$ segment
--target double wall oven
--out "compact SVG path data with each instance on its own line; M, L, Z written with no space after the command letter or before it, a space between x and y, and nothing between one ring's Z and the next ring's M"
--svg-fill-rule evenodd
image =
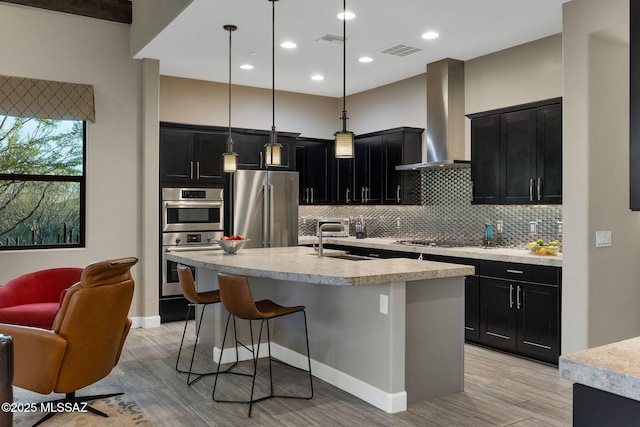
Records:
M167 260L166 254L172 252L208 249L221 249L215 241L224 235L224 209L223 188L162 188L161 215L161 240L162 244L161 265L160 305L159 309L162 322L180 320L185 319L187 303L181 291L177 274L177 263ZM197 282L196 269L192 269L194 273L194 277Z

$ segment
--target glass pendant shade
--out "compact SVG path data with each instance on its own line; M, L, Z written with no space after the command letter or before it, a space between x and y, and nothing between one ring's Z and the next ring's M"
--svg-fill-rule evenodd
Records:
M232 173L237 171L237 162L238 154L233 151L233 142L230 137L227 142L227 151L223 155L223 171L226 173Z
M354 133L344 130L335 133L335 158L354 158Z

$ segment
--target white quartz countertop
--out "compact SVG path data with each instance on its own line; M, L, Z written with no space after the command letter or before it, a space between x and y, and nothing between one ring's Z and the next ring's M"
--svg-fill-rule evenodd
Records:
M577 383L632 399L640 401L640 337L630 339L561 356L559 362L559 372L562 377Z
M410 259L377 259L357 261L341 259L330 256L319 258L310 247L294 247L242 249L234 255L227 255L221 250L214 250L171 252L167 254L167 259L192 266L235 274L241 274L257 277L330 285L369 285L393 282L397 282L465 276L474 274L474 266L469 266ZM325 250L325 255L338 255L344 252Z
M525 249L511 248L487 248L471 246L465 247L433 247L411 246L396 244L397 238L373 238L357 239L353 237L324 237L323 242L327 244L355 247L388 250L419 254L427 254L466 258L518 263L547 266L562 267L562 254L550 255L536 255ZM299 244L311 244L319 240L316 236L299 236Z

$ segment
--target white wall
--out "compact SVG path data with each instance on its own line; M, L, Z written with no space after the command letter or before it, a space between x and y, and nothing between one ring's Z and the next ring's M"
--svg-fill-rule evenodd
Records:
M640 331L639 288L640 267L638 263L640 248L637 237L640 233L640 216L629 211L628 192L628 128L629 124L628 95L628 54L629 1L625 0L575 0L564 5L563 14L564 88L563 143L564 168L563 175L565 252L563 266L563 353L570 352L639 335ZM595 233L599 230L612 230L614 245L610 248L595 248Z
M0 3L0 36L4 41L0 46L0 74L94 85L96 122L87 124L87 179L86 248L78 249L8 251L0 252L0 283L4 283L14 277L33 270L61 266L83 267L93 261L126 256L139 256L139 243L138 222L140 217L138 175L140 164L139 142L140 62L129 58L129 26L83 17L31 8ZM138 287L145 286L139 275L140 266L135 266L133 271ZM138 315L138 293L130 313Z

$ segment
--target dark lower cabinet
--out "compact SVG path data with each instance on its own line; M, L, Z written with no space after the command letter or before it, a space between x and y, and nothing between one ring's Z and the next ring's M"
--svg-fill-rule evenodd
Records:
M496 348L557 365L560 352L560 268L487 261L480 261L480 343Z

